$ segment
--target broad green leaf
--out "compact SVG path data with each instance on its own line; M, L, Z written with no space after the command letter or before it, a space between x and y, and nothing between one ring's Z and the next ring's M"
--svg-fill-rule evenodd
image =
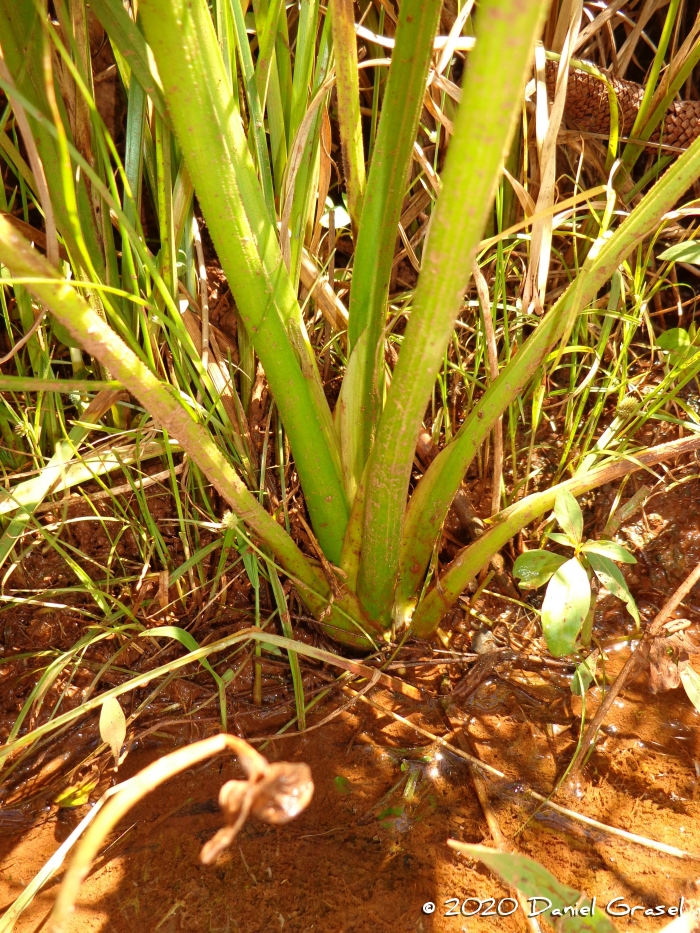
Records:
M599 541L586 541L581 549L588 554L593 553L621 563L633 564L637 563L636 559L627 549L612 541L603 540Z
M126 722L124 713L118 700L113 697L108 697L102 705L99 722L99 729L102 740L109 745L116 764L119 760L120 753L126 736Z
M683 328L670 328L658 336L656 343L661 349L669 351L685 349L691 345L691 341L689 333Z
M546 583L562 564L566 562L567 558L544 550L533 550L522 554L517 558L513 567L513 575L519 579L519 588L524 589L536 589Z
M694 345L693 337L683 328L672 328L658 336L657 342L658 346L667 353L668 362L673 365L686 360L689 357L694 354L696 348Z
M685 262L693 264L700 264L700 241L693 240L677 244L667 249L659 255L659 259L667 261L672 261Z
M583 661L577 665L572 681L571 688L572 694L576 696L583 696L593 680L594 680L599 656L599 651L595 650Z
M577 542L576 542L569 537L569 535L555 532L548 532L548 538L553 541L562 545L570 547L574 547Z
M90 795L97 785L98 779L94 778L71 786L63 790L54 798L54 802L61 808L73 808L83 806L88 802Z
M696 709L700 712L700 676L688 663L679 670L680 678L686 693L688 697Z
M574 889L562 884L546 869L535 861L523 855L500 852L480 845L470 844L449 840L450 847L482 862L501 877L505 883L523 892L528 901L530 916L543 916L561 933L582 933L587 930L596 933L614 933L615 927L600 907ZM579 908L576 916L571 915L575 907ZM565 908L569 908L569 913L564 914Z
M564 489L557 496L554 506L554 513L560 526L569 537L578 543L582 541L583 527L583 518L581 510L575 498L568 490Z
M586 554L598 579L609 592L625 603L630 614L635 620L638 626L641 624L639 613L634 599L619 568L607 557L593 553Z
M542 627L548 648L553 656L558 657L570 654L575 650L576 642L590 607L591 591L587 574L577 558L573 558L562 565L553 576L548 585L541 612Z
M658 346L668 354L668 362L673 365L683 361L695 353L696 349L694 342L693 336L683 328L672 328L660 335L657 340Z

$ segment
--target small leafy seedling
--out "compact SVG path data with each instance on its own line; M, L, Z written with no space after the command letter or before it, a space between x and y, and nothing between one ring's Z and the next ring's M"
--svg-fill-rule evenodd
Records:
M563 533L549 532L550 539L575 551L572 559L543 550L535 550L524 553L517 558L513 571L521 589L536 589L548 583L541 611L542 628L551 655L558 657L572 654L577 649L579 636L584 647L589 644L596 596L592 591L591 582L594 575L607 591L625 603L630 614L639 627L640 619L636 604L616 563L636 563L634 556L623 547L612 541L583 540L583 517L577 501L568 490L562 490L555 500L554 514Z

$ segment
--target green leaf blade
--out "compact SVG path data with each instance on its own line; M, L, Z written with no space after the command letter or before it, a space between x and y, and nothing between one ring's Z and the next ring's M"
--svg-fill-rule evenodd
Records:
M182 628L175 626L164 626L146 630L148 631L142 633L141 637L167 637L176 640L187 650L191 652L199 650L199 644L191 634ZM206 658L201 658L200 663L211 675L218 687L220 682L220 678Z
M531 54L547 8L540 0L517 3L510 0L490 0L480 4L475 28L479 37L470 57L442 179L442 191L431 219L430 238L423 255L420 275L400 353L366 470L363 545L357 592L369 615L389 627L399 578L415 592L439 532L440 516L424 563L408 558L399 572L403 538L413 537L404 520L414 453L422 419L469 280L472 263L492 206L503 158L510 145L521 108L522 91L531 68ZM373 162L363 208L362 229L368 221L373 192ZM361 266L359 233L354 270ZM376 338L369 341L370 357L379 344ZM386 324L382 316L376 334L379 339ZM392 72L399 53L398 40L392 58ZM504 48L508 49L508 67L503 67ZM452 499L459 483L447 494ZM402 3L400 15L409 9ZM399 592L399 606L404 594Z
M591 597L590 584L586 572L577 559L573 558L560 567L549 582L542 608L542 626L548 648L553 656L559 657L571 654L575 649L577 639L589 610Z
M686 665L680 668L679 673L682 684L688 697L695 708L700 712L700 675L687 663Z
M522 554L517 558L513 567L513 575L519 579L519 588L528 590L536 589L548 582L556 571L566 562L567 558L544 550L533 550Z
M594 554L609 558L611 560L619 563L636 564L637 560L627 549L612 541L588 541L583 545L582 550L587 554Z
M554 513L559 524L563 530L571 539L577 543L582 542L583 528L583 516L579 505L576 499L568 490L564 489L558 495L555 501L554 508Z
M621 572L614 562L607 557L594 553L588 553L587 556L597 578L608 591L626 604L628 611L639 627L641 623L639 613L634 599Z
M501 877L505 883L523 892L528 899L547 898L551 903L551 909L542 912L549 922L556 922L556 929L565 933L581 933L586 930L595 933L614 933L615 927L601 909L595 909L591 900L558 881L555 876L537 862L523 855L499 852L480 845L468 844L449 839L450 847L482 862ZM551 916L551 911L562 911L566 908L574 908L579 905L578 915ZM581 914L580 907L586 907L592 914L587 916ZM543 906L541 901L535 901L535 911Z
M591 683L595 679L596 669L599 656L599 652L596 648L584 661L577 665L574 675L572 679L571 690L572 694L579 697L584 695Z
M575 544L567 534L563 534L555 532L548 532L548 538L556 543L566 546L571 547L575 547Z
M677 244L667 249L657 257L661 260L679 262L684 262L694 264L700 264L700 242L694 240Z

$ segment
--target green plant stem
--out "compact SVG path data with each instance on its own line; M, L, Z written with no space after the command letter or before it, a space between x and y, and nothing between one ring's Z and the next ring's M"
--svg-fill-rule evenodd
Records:
M319 0L299 0L297 28L291 96L289 133L288 142L290 150L306 113L314 70L319 8Z
M469 583L499 550L516 534L528 524L551 510L558 494L563 490L567 490L577 497L593 489L621 478L635 471L700 449L700 434L645 450L591 471L585 476L571 479L542 492L533 494L504 510L492 520L494 525L472 545L463 549L440 577L439 584L432 588L416 611L411 624L412 631L417 637L428 638L435 632L443 615L456 601Z
M406 182L424 98L429 64L441 6L440 1L404 0L400 8L395 41L376 142L374 146L356 246L350 302L348 335L350 351L354 348L363 332L367 329L366 352L362 352L353 420L354 442L358 448L357 457L352 457L361 470L366 463L375 429L380 417L381 375L384 367L383 336L392 264Z
M478 12L476 49L470 55L463 92L443 176L443 189L432 219L430 237L399 359L367 469L363 541L357 592L372 618L389 625L398 571L401 536L411 468L421 420L462 303L473 260L492 204L501 164L511 143L534 43L546 11L547 0L486 0ZM364 227L372 176L363 214Z
M658 227L661 219L700 175L700 140L697 140L652 189L612 236L592 249L576 279L544 318L533 333L468 415L452 443L440 452L423 477L409 503L404 530L400 567L399 600L407 601L417 589L428 565L434 544L451 503L473 458L498 418L522 393L549 351L562 339L578 313L591 301L638 244Z
M269 81L273 63L280 14L284 6L284 0L272 0L268 3L258 0L254 5L256 25L259 47L258 55L255 67L255 74L261 111L264 112L267 98Z
M0 260L16 275L34 276L48 281L31 286L32 292L52 312L84 350L93 356L133 394L190 456L234 511L272 552L299 587L300 594L311 611L318 615L327 608L331 595L330 586L321 572L314 568L283 529L259 504L204 428L194 420L172 387L160 382L74 289L63 283L52 268L6 220L0 216ZM366 646L369 640L361 634L362 628L369 628L352 594L346 593L343 598L334 602L327 622L335 638ZM352 624L353 617L358 622L359 629Z
M328 559L338 564L349 512L332 421L301 315L248 147L237 104L231 95L221 55L205 0L145 0L139 10L165 86L165 96L187 165L238 310L253 341L278 406L291 445L315 532Z

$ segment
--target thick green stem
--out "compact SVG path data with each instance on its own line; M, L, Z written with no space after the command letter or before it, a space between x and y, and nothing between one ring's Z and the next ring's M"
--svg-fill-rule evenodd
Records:
M700 446L700 436L694 436L661 445L592 471L586 476L569 480L542 492L533 494L508 508L494 518L495 525L473 544L461 551L440 578L439 585L434 587L419 606L412 621L411 630L419 637L428 638L436 631L442 617L457 600L468 584L490 560L510 539L527 525L553 508L556 497L564 488L576 497L637 470L698 450Z
M464 88L443 177L443 189L432 220L430 238L399 359L367 470L363 544L357 593L371 616L386 626L390 621L399 563L399 553L408 486L415 446L423 414L463 299L473 261L493 200L501 164L510 146L532 51L548 4L546 0L485 0L478 13L476 47L469 57ZM370 206L371 173L362 226Z
M94 357L130 391L189 455L235 512L276 557L286 572L296 581L303 599L311 611L318 615L328 608L331 597L330 587L323 574L310 563L283 529L258 503L204 428L194 420L177 395L148 369L74 289L60 279L54 270L4 218L0 215L0 260L15 275L40 280L29 287L38 300L47 307L85 351ZM367 646L371 641L361 633L370 629L351 593L333 603L326 624L334 638L359 646Z
M407 512L401 551L399 598L402 603L410 600L417 590L428 565L434 544L451 503L474 456L497 420L524 390L546 355L567 332L575 316L592 300L638 243L657 228L662 217L700 175L700 140L698 140L659 181L610 239L592 249L578 277L545 317L534 332L469 414L452 443L441 452L431 465L412 496Z
M348 330L350 349L354 348L363 332L367 329L366 353L362 353L358 385L359 394L354 405L353 443L358 446L358 455L351 457L361 471L367 460L373 435L380 416L380 376L384 367L383 340L391 269L408 172L424 99L428 69L441 7L439 0L403 0L400 6L395 42L376 142L374 146L358 235L353 271Z
M248 147L237 105L232 95L205 0L145 0L140 6L144 27L165 85L164 90L172 120L200 203L239 312L253 340L287 431L316 535L328 559L338 564L349 510L343 484L335 434L297 302Z

